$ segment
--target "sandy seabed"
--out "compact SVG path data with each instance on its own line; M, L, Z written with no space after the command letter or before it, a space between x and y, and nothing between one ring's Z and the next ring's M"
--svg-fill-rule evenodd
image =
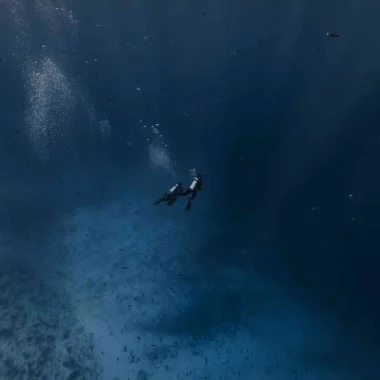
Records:
M354 350L348 348L348 340L327 317L321 316L294 301L285 291L256 274L245 273L236 268L215 265L213 270L205 270L194 264L193 256L201 244L191 237L179 207L169 214L165 208L146 206L138 194L128 192L123 199L79 209L56 224L39 239L29 238L15 242L2 237L0 276L0 380L98 379L113 380L235 379L286 380L305 379L346 380L356 378L366 359L357 356L359 347Z

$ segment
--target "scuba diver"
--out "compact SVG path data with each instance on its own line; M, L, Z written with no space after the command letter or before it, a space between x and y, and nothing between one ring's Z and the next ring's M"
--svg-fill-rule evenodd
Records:
M179 196L183 194L183 188L182 183L178 183L173 186L168 192L165 192L163 196L155 202L154 201L153 205L157 205L161 203L162 202L166 202L170 206L174 204Z
M338 32L328 32L327 35L331 37L338 38L340 37L340 33Z
M187 196L188 194L192 194L192 195L188 200L185 210L188 211L191 209L192 205L192 200L194 200L197 194L197 192L202 190L203 186L203 182L202 175L198 174L194 177L193 177L192 181L189 187L186 191L181 194L183 196Z

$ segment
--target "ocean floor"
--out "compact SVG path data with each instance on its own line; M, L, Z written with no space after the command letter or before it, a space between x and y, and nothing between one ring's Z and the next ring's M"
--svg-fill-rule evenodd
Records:
M307 298L292 297L291 291L280 286L254 270L243 271L237 267L209 264L218 257L214 253L203 268L194 256L202 244L193 237L179 207L169 214L165 208L147 206L142 194L127 191L123 198L92 206L79 208L56 223L42 236L13 241L3 236L1 243L0 286L0 379L15 380L85 379L126 380L216 379L277 380L334 380L365 379L367 370L373 369L373 361L361 353L360 343L330 317L319 312Z

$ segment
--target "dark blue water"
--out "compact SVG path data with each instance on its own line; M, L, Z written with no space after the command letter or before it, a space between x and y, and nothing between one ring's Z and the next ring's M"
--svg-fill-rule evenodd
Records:
M379 354L379 194L378 165L380 161L378 16L380 7L376 2L307 2L185 1L136 1L2 0L0 4L0 177L0 379L168 380L173 379L350 380L379 378ZM190 185L190 168L203 174L204 186L189 212L185 212L186 199L181 199L172 206L151 204L177 181ZM342 38L334 39L325 35L338 30Z

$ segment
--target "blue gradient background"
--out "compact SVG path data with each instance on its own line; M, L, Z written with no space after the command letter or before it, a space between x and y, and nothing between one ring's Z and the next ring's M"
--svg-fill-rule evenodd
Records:
M131 1L57 2L57 7L72 10L78 26L71 30L61 15L40 11L55 8L53 1L0 1L0 66L1 72L0 187L0 379L124 379L139 380L200 379L325 380L378 379L379 367L379 194L378 165L380 157L378 17L380 6L376 1L353 2L249 1ZM59 124L45 148L49 158L41 159L29 136L26 118L31 102L27 78L33 65L46 59L53 61L65 79L87 94L87 106L77 106L69 125ZM147 131L141 128L140 120L149 125L159 124L175 166L176 180L190 181L188 170L194 167L204 175L204 188L190 213L184 213L184 202L155 208L150 204L175 181L166 171L153 170L149 162ZM97 124L106 117L113 129L108 139L103 140ZM341 31L341 39L328 38L326 31ZM96 121L87 118L91 107Z

